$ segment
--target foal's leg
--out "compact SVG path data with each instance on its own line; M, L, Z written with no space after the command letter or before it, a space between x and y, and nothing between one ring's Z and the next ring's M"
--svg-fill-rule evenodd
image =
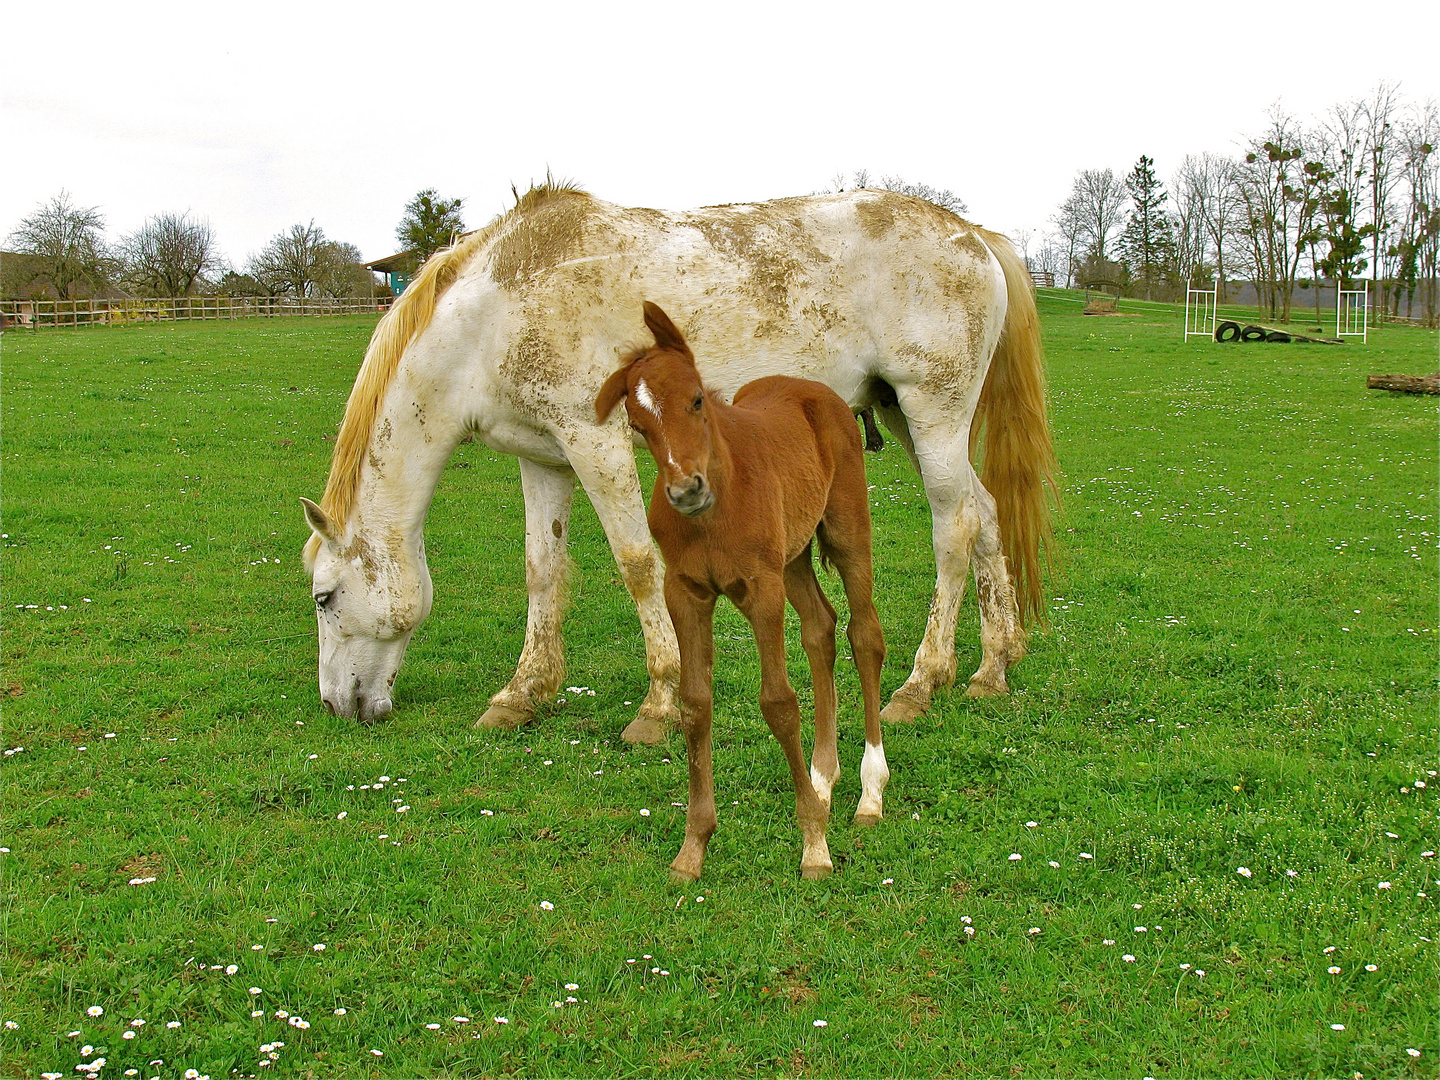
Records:
M800 618L802 641L810 668L814 690L815 738L811 761L810 778L815 791L829 811L832 790L841 773L837 745L837 701L834 678L836 614L816 579L810 545L785 568L785 584L787 597Z
M782 576L777 574L773 579L756 577L746 595L736 600L736 605L752 625L760 656L762 675L760 702L762 714L785 754L796 793L797 819L802 834L803 848L801 867L802 876L811 880L825 877L833 870L825 835L829 806L820 799L806 771L800 736L800 717L797 698L786 672L784 629L784 588Z
M520 469L526 521L526 580L528 595L528 613L525 640L514 678L491 698L489 706L474 726L489 728L514 728L532 718L537 705L555 695L564 677L564 662L561 623L565 598L568 527L575 477L569 469L551 467L520 459Z
M685 839L681 850L671 865L671 880L679 884L699 879L708 843L717 825L713 780L711 729L712 725L713 617L715 597L698 598L667 576L665 587L666 604L677 633L681 655L680 700L680 726L686 738L689 780Z
M861 471L859 485L851 484L846 492L834 492L819 533L821 551L840 573L851 615L846 631L860 680L864 705L866 745L861 766L862 793L854 819L858 825L874 825L883 815L883 792L890 778L881 733L880 682L885 654L883 632L873 601L873 572L868 497Z

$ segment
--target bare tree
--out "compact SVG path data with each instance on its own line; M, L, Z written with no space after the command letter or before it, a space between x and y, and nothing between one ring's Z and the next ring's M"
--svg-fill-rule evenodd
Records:
M1271 109L1270 125L1264 135L1254 138L1237 173L1239 194L1245 210L1241 230L1247 244L1261 307L1269 307L1271 316L1288 322L1292 294L1302 256L1309 246L1309 232L1320 203L1317 196L1306 186L1301 133L1294 119L1277 107Z
M308 225L295 224L287 233L279 234L259 253L251 258L249 272L269 289L272 295L291 295L303 298L314 294L327 240L322 229L316 226L312 220Z
M1397 140L1392 121L1398 110L1397 87L1382 80L1371 98L1360 107L1364 120L1365 151L1368 169L1368 192L1372 247L1371 274L1380 310L1385 308L1382 278L1382 252L1387 248L1386 240L1394 224L1391 218L1391 202L1396 181L1393 158Z
M74 205L68 192L63 191L22 221L7 241L16 252L31 256L36 281L47 283L63 299L73 299L104 286L117 265L114 257L107 252L102 234L106 220L97 207L83 208Z
M1033 230L1021 227L1011 231L1009 237L1020 255L1027 270L1034 270L1030 253L1030 246L1035 235Z
M1124 223L1124 209L1127 198L1125 186L1110 169L1100 170L1082 170L1075 178L1070 196L1062 206L1062 212L1072 216L1079 236L1087 246L1087 254L1099 264L1106 260L1106 246Z
M951 190L936 188L924 183L912 183L896 176L882 177L877 186L885 190L918 197L958 215L966 213L967 207L963 200ZM872 187L872 178L867 169L855 170L848 182L843 171L832 178L830 190L840 192Z
M1394 313L1398 315L1401 291L1408 293L1406 316L1413 319L1416 293L1420 294L1422 318L1427 325L1436 326L1440 283L1440 181L1440 110L1432 99L1414 110L1400 125L1398 157L1404 189L1404 209L1399 226L1399 237L1396 243L1397 285L1393 299Z
M1176 202L1177 234L1177 260L1183 271L1198 280L1213 272L1223 298L1228 254L1233 244L1237 215L1237 194L1234 179L1235 163L1222 155L1207 152L1197 155L1188 155L1182 160L1172 184Z
M1071 204L1071 200L1067 199L1050 218L1056 229L1057 240L1063 251L1065 280L1067 288L1075 285L1075 271L1077 266L1083 240L1083 233L1079 218Z
M223 269L210 223L203 220L192 221L187 214L163 214L149 219L134 233L124 238L120 246L126 279L145 295L176 297L188 295L211 274Z
M375 277L361 263L362 255L358 248L351 244L327 240L320 248L315 274L315 284L317 292L334 297L350 297L372 295Z

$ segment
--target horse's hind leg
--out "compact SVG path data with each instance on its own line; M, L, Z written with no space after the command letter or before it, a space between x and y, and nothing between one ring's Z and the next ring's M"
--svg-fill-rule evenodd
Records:
M906 447L922 479L932 513L932 538L936 569L936 584L922 641L917 651L911 676L892 696L881 717L887 721L910 722L929 709L934 691L953 683L956 673L955 632L973 547L982 523L974 492L979 483L968 460L968 431L952 421L929 425L916 422L914 412L946 415L937 405L927 409L912 399L905 415L897 415L894 409L881 409L882 415Z
M822 554L839 572L845 589L850 616L846 631L861 684L865 718L865 748L860 771L863 792L854 818L858 825L874 825L883 815L883 792L889 778L881 731L880 682L885 654L883 632L873 601L873 573L868 498L862 471L858 491L837 502L834 494L818 535Z
M981 618L982 664L970 679L966 695L972 697L998 696L1008 692L1006 669L1021 659L1025 653L1026 634L1020 623L1014 590L1003 551L994 498L977 480L974 485L980 520L980 527L974 549L974 567Z
M814 691L815 735L811 761L810 778L817 794L828 809L831 803L833 788L840 775L836 725L837 701L834 678L836 613L823 592L815 575L810 545L784 569L786 595L800 619L802 640L811 672Z
M528 596L528 613L525 641L515 674L508 685L494 695L475 727L511 729L531 719L538 704L554 695L564 678L564 660L561 627L568 566L566 552L569 518L575 480L570 470L550 467L521 459L520 466L526 523L526 580Z

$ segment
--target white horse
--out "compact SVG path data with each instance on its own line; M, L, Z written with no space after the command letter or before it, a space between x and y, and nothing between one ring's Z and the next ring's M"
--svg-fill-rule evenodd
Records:
M1008 242L918 198L872 190L672 213L612 206L571 187L548 185L530 190L507 214L430 259L377 327L349 398L322 502L302 500L313 535L305 552L318 614L320 697L332 712L370 721L392 710L392 688L411 635L430 612L432 595L421 530L441 471L458 443L473 438L519 458L526 516L527 632L515 675L492 699L476 726L513 728L556 692L565 676L561 632L569 511L577 477L593 505L639 612L651 687L624 738L649 744L664 738L675 717L679 656L662 595L662 569L648 532L631 434L620 416L597 425L591 403L621 354L645 338L641 303L652 299L673 315L700 359L705 384L726 395L762 375L789 374L825 382L858 411L872 405L913 458L931 505L937 584L913 671L884 710L886 720L913 720L955 676L954 634L967 568L974 563L981 617L982 663L968 685L971 696L1006 693L1006 669L1025 653L1024 618L1042 612L1039 547L1046 536L1053 471L1035 306L1028 276ZM983 485L970 460L981 425L985 430Z

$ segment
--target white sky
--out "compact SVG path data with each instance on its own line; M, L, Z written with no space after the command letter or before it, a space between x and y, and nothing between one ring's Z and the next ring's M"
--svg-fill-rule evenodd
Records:
M509 205L509 189L552 171L613 202L675 209L812 192L858 168L952 189L969 204L969 217L992 228L1042 230L1080 168L1127 170L1145 152L1165 179L1187 152L1236 150L1243 136L1260 132L1273 102L1308 120L1389 80L1412 102L1440 96L1440 2L1407 0L1381 5L1350 2L1138 3L1130 0L814 3L575 2L270 4L104 3L80 0L57 9L37 3L7 4L4 39L0 237L61 188L105 213L113 240L156 213L189 211L211 221L225 257L239 265L276 233L313 218L331 238L356 244L368 260L391 254L404 203L423 187L465 198L465 221L474 228Z

